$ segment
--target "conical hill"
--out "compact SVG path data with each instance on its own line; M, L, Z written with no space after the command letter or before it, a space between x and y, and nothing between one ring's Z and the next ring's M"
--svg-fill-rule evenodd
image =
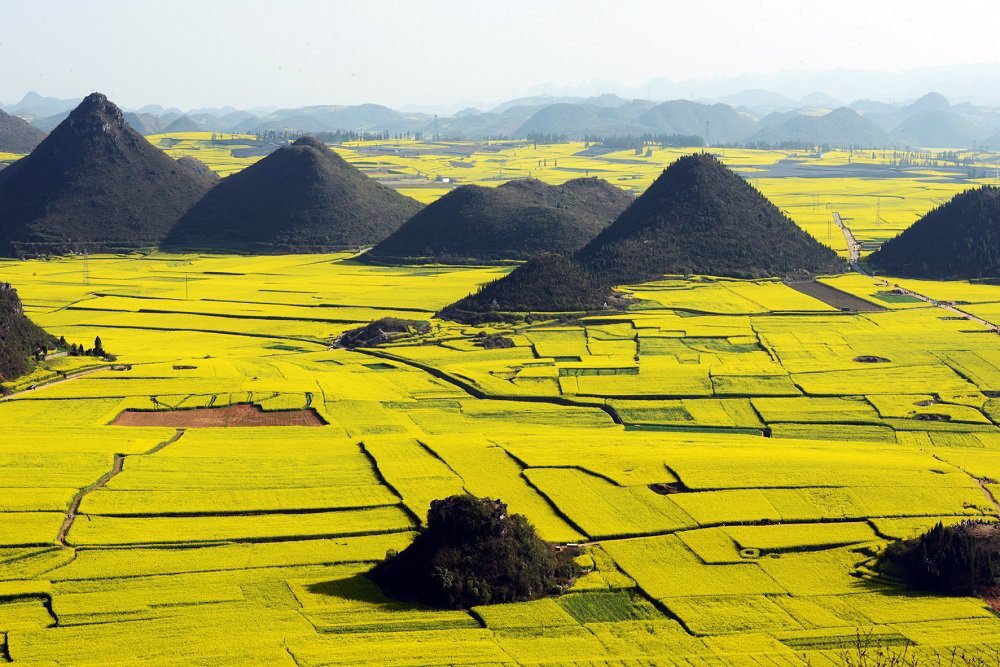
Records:
M551 260L544 271L529 263L443 312L448 313L552 311L598 308L611 301L607 296L614 285L646 282L668 274L694 274L750 278L842 272L844 264L833 251L818 243L744 180L713 157L701 153L684 157L669 166L634 203L574 256ZM581 296L576 299L569 296L574 284L580 284Z
M421 208L420 204L365 175L315 138L303 137L292 144L279 149L253 165L222 180L176 225L164 245L171 248L275 252L320 252L371 245L384 239Z
M45 332L26 317L16 291L10 284L0 282L0 381L10 381L28 372L32 367L34 353L42 347L53 349L56 343L54 338Z
M645 281L667 274L695 274L744 278L777 277L799 273L834 273L842 270L843 263L832 250L822 245L799 227L765 197L714 157L706 154L695 154L681 158L669 166L646 191L611 225L579 252L578 259L614 284Z
M908 277L936 279L959 279L1000 278L1000 187L985 186L958 194L945 204L931 211L896 237L886 242L879 251L867 258L870 265L884 273Z
M0 182L0 252L7 255L60 253L84 250L108 250L155 246L182 216L211 186L211 181L178 164L127 125L120 110L103 95L95 92L87 97L29 155L9 166Z
M472 185L461 186L426 207L368 253L371 259L393 262L439 262L458 263L528 259L545 252L573 252L582 247L602 230L634 200L631 195L598 178L573 179L559 186L552 186L535 179L515 180L495 188Z

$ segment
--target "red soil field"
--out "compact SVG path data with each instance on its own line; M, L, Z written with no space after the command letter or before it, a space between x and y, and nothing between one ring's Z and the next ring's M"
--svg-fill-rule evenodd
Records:
M311 409L279 411L264 411L257 405L239 404L217 408L202 408L162 411L149 411L127 410L119 414L111 424L123 426L156 426L180 428L260 426L322 426L325 422Z

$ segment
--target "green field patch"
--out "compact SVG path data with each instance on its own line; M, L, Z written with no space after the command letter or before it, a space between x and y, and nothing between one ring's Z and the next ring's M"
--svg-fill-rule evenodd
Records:
M561 596L556 602L579 623L605 623L638 620L652 620L665 618L663 614L647 600L630 591L622 590L614 591L570 594Z

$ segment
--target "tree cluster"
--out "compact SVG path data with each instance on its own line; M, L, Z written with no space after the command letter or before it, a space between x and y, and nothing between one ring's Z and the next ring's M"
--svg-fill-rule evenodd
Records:
M108 352L104 349L102 340L98 335L95 339L93 348L86 348L81 344L68 343L64 337L60 337L59 342L59 347L67 350L69 356L87 356L101 358L110 361L116 360L116 356Z
M370 576L389 596L442 608L466 609L476 605L530 600L561 592L580 572L574 560L575 550L566 549L559 551L539 538L524 515L508 513L507 506L502 501L459 495L432 502L428 513L426 527L404 551L392 554L370 572Z
M1000 536L996 524L973 521L968 521L959 525L946 527L941 523L915 539L896 542L888 547L880 560L880 566L890 573L902 578L914 588L952 595L968 595L992 584L1000 572Z

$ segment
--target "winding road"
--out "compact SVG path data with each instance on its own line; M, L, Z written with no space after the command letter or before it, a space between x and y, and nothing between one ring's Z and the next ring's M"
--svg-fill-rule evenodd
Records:
M877 281L879 285L892 288L902 294L922 301L928 304L945 310L966 320L976 322L988 328L1000 333L1000 326L959 308L948 302L939 301L925 295L903 287L896 283L890 283L886 280L874 276L865 270L860 264L861 254L861 245L856 240L852 232L843 221L838 211L833 213L833 220L842 231L846 242L852 269L860 274Z

